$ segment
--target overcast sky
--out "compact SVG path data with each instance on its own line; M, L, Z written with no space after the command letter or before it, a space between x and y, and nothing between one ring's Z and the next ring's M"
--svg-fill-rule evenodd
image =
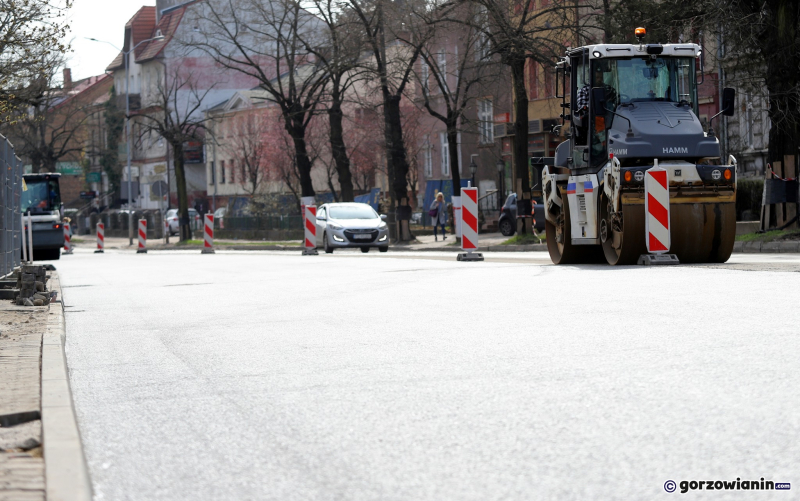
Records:
M144 5L155 5L155 0L75 0L70 14L71 36L73 52L69 53L67 66L72 69L72 79L76 80L101 74L118 53L118 50L107 44L89 41L84 38L89 37L109 42L120 48L123 44L125 23Z

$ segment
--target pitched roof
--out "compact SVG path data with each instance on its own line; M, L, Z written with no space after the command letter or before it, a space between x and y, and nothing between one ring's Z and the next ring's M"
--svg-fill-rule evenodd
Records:
M164 37L164 39L143 44L143 50L137 52L136 57L136 62L140 63L151 60L159 55L171 40L175 33L181 21L186 10L186 6L184 5L167 13L163 14L153 34L154 37L159 30Z
M112 71L124 67L124 61L123 52L129 51L131 46L131 37L134 47L140 42L152 37L156 23L156 6L144 6L126 23L125 30L125 37L122 51L105 70ZM135 56L139 56L146 48L148 44L143 44L135 50Z

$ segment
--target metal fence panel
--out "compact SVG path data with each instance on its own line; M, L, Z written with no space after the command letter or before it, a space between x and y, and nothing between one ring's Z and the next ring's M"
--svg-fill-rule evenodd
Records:
M0 221L2 225L0 232L0 277L6 276L21 264L21 234L20 207L21 197L22 161L16 157L13 147L6 138L0 135Z
M222 221L216 220L214 225L218 228L223 228L226 230L243 230L247 231L264 230L302 230L303 226L302 217L298 215L294 216L274 215L275 216L252 217L231 217L225 216Z

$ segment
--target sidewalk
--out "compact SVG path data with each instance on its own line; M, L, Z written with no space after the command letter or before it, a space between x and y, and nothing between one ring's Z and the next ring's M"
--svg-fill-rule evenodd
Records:
M91 489L73 407L64 352L65 330L61 288L57 272L49 272L48 290L58 291L58 299L46 306L36 307L18 306L10 300L0 301L0 372L4 376L0 380L0 500L28 501L49 499L85 501L91 500Z

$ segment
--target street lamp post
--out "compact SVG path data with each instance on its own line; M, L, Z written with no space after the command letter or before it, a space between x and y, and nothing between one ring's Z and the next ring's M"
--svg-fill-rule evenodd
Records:
M504 189L503 189L505 164L502 159L498 159L496 166L498 171L499 180L498 185L498 210L502 210L503 199L504 193Z
M126 133L127 167L128 206L129 245L133 245L133 215L132 208L133 204L132 199L131 145L130 122L129 124L130 114L129 83L129 54L145 42L158 41L163 40L165 37L162 35L141 41L128 51L120 49L109 42L100 40L93 38L86 38L89 40L108 44L121 52L124 56L126 88L125 90L126 100L125 129Z
M475 177L478 167L474 159L479 154L472 154L470 157L470 163L469 167L471 175L471 186L474 187L475 185Z

